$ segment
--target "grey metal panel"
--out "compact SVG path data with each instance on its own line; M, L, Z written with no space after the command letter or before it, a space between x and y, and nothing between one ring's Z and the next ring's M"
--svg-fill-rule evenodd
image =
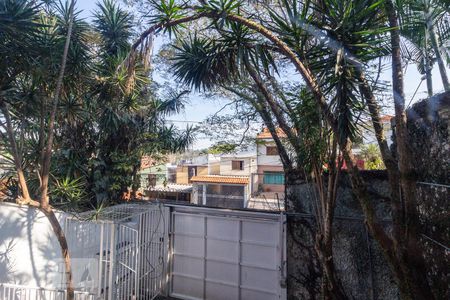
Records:
M285 299L285 290L280 285L284 264L282 255L284 239L282 218L278 215L263 213L232 211L208 208L184 207L175 206L172 214L173 222L172 234L173 244L173 257L171 279L171 296L186 299Z

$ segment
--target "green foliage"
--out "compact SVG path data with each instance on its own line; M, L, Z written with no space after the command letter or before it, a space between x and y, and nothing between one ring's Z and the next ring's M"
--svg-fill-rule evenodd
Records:
M220 142L215 144L208 149L208 153L211 154L225 154L234 152L237 148L238 146L237 144L233 144Z
M363 146L361 148L361 155L364 160L365 164L365 169L370 170L378 170L385 169L385 166L382 159L380 151L377 145L373 144L369 144L371 145Z
M75 11L73 29L61 100L58 107L51 169L50 192L51 204L64 208L80 210L107 205L118 201L131 189L136 189L141 156L145 154L158 156L170 152L182 151L193 139L193 127L183 131L165 124L166 117L183 109L186 91L170 91L166 93L156 93L156 86L152 84L149 68L136 61L132 73L120 66L131 46L130 41L133 31L133 17L114 1L106 0L98 5L91 25L80 19L79 13ZM68 24L68 2L56 4L40 5L33 1L18 1L0 0L0 54L0 63L3 70L0 75L0 103L5 100L11 113L17 142L23 157L23 165L32 197L38 196L40 161L42 144L51 109L51 102ZM1 152L9 151L9 145L3 142L4 132L0 130L2 135Z

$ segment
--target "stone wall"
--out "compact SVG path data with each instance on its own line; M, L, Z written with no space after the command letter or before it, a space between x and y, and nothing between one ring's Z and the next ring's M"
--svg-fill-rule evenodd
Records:
M334 225L334 241L333 245L334 257L338 277L346 294L352 299L374 300L379 299L398 299L398 292L388 266L376 241L371 238L366 228L359 203L352 193L351 185L347 174L343 172L339 184ZM316 254L314 250L314 235L316 223L313 216L315 199L316 195L311 184L305 183L297 188L297 192L301 194L301 213L289 215L288 224L292 230L287 229L291 237L288 242L296 241L301 245L296 252L290 254L296 257L288 257L288 264L295 261L296 267L296 273L290 283L296 285L296 299L320 299L321 270L316 258ZM386 226L390 226L389 191L386 172L382 171L363 171L362 174L367 182L376 208L378 217L385 222Z
M450 299L450 249L450 146L449 142L450 130L450 91L415 104L407 111L408 121L409 144L412 150L417 184L418 201L422 233L420 237L425 250L430 282L437 299ZM354 197L348 176L344 173L339 183L338 194L334 224L334 236L333 251L338 277L346 294L352 299L398 299L398 291L387 263L378 245L367 232L359 203ZM321 272L314 249L314 237L315 231L314 206L316 194L311 184L303 183L296 186L291 194L301 195L295 199L301 204L297 208L298 213L288 215L288 266L292 278L288 278L288 283L296 291L290 295L292 299L318 299L320 294ZM389 190L386 171L363 171L362 173L371 193L378 218L384 221L386 228L391 225Z
M408 129L410 142L418 184L417 186L419 210L421 219L422 241L427 254L427 263L429 270L431 282L438 299L450 299L450 273L449 269L450 263L450 147L449 139L450 133L450 91L415 104L408 111Z

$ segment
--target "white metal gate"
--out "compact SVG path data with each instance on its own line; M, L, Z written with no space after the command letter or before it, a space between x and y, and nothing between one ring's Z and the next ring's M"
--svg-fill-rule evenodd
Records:
M191 207L174 206L171 221L171 243L172 257L170 277L171 287L170 296L186 299L242 299L249 300L286 299L286 291L283 287L285 262L284 257L284 220L282 214L274 214Z
M82 219L91 215L87 214L80 217L67 219L65 228L72 259L74 283L78 288L96 295L102 299L117 300L126 300L130 299L149 300L155 298L165 287L165 279L168 245L168 231L169 209L160 205L128 204L110 207L105 209L94 220Z

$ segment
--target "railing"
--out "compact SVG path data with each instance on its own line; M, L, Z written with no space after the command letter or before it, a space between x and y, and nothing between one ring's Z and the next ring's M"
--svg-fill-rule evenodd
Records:
M66 291L58 289L51 289L12 284L0 284L0 300L66 300ZM95 296L86 292L75 291L75 300L96 300Z

